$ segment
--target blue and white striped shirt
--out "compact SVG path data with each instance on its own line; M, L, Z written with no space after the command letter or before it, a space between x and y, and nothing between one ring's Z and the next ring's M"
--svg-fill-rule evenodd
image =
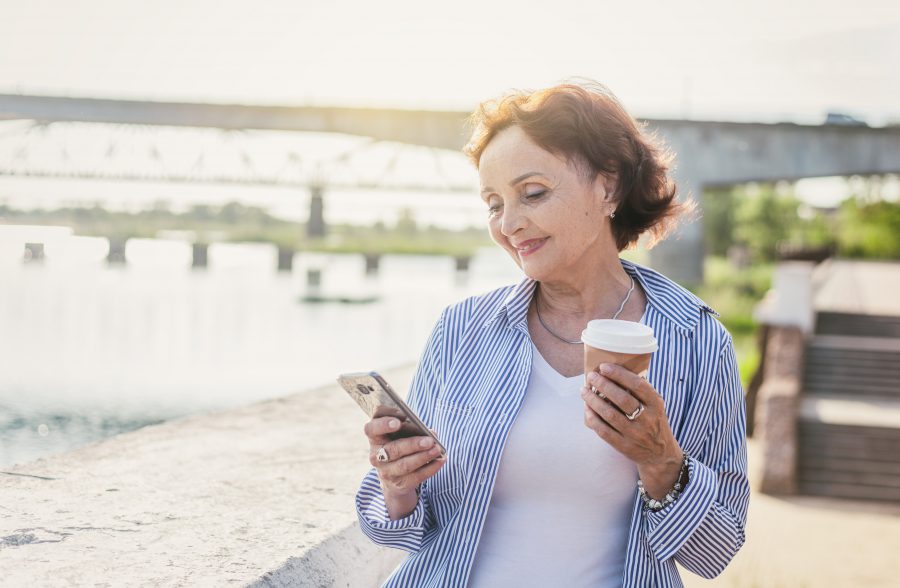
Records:
M445 309L430 335L406 400L428 426L435 429L448 451L448 461L438 473L422 485L420 499L413 513L402 519L390 521L375 469L365 477L355 500L362 531L374 542L411 552L383 586L392 587L465 587L486 516L505 440L521 404L532 365L532 348L525 318L537 282L526 278L518 284L466 299ZM714 316L715 312L695 296L653 270L622 260L622 266L643 288L647 297L646 324L653 328L659 347L652 358L647 379L663 397L670 426L682 449L690 455L688 485L676 501L657 513L645 509L635 488L623 583L625 587L681 587L682 583L675 563L708 579L719 575L744 543L749 491L745 429L745 404L731 337ZM536 463L535 476L542 471Z

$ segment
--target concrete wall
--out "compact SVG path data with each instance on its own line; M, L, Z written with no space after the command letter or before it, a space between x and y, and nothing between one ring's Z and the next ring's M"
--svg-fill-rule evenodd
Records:
M375 586L397 565L403 553L375 547L358 530L353 504L356 487L369 467L367 445L362 429L366 417L336 384L327 387L224 412L185 418L125 434L61 455L7 468L0 476L0 584L11 586L129 585L182 586L235 584L261 586ZM413 371L410 367L385 372L396 388L405 391Z

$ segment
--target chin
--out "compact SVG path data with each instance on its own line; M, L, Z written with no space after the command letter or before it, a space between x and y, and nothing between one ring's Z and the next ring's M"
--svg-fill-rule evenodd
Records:
M521 260L517 260L517 264L521 271L530 279L540 282L545 281L550 275L552 266L547 266L549 264L537 262L530 260L523 261Z

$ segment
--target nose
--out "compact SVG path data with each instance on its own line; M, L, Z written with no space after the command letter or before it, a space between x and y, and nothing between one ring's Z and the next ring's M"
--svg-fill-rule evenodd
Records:
M507 237L511 236L524 227L525 223L525 218L518 206L514 205L504 206L501 218L500 226L500 230L503 235Z

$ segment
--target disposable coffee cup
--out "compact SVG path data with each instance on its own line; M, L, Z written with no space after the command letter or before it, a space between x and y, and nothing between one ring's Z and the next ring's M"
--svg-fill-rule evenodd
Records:
M592 371L599 373L599 366L604 363L617 364L642 377L646 378L652 354L659 348L651 327L640 323L618 320L591 320L581 335L584 344L585 378Z

